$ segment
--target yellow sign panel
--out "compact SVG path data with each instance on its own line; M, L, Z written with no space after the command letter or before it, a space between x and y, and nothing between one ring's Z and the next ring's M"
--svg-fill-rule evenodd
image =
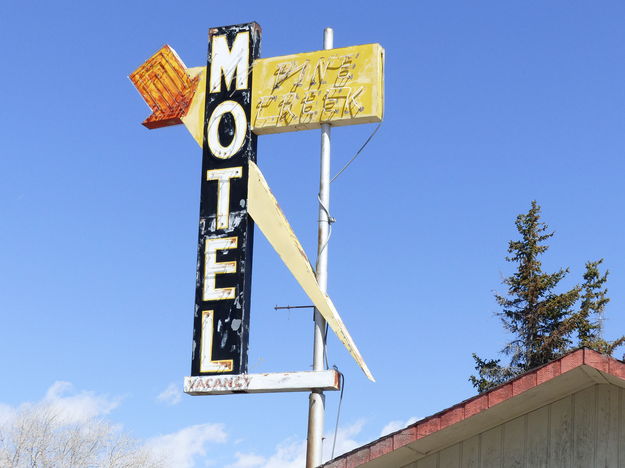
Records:
M253 131L258 135L318 128L323 122L338 126L364 123L381 122L383 115L383 77L384 49L378 44L363 45L255 60L253 67L252 108L251 122Z

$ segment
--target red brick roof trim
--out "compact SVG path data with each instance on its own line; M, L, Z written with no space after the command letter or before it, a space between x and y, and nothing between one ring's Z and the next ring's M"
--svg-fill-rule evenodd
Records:
M389 453L405 445L439 431L468 418L582 365L586 365L625 380L625 363L589 349L581 348L545 365L532 370L508 382L419 421L403 429L385 436L372 442L340 456L321 466L328 468L353 468Z

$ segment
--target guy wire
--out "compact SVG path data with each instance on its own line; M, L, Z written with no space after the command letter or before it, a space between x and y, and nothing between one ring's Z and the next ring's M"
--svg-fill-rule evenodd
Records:
M341 389L339 402L337 411L337 415L332 447L331 458L332 460L334 457L335 449L338 429L341 409L343 399L343 395L345 384L345 378L343 372L342 374L335 364L334 368L339 374L341 382Z
M353 157L349 160L341 170L331 179L330 183L334 182L334 180L340 176L347 168L360 154L375 135L381 126L381 121L373 131Z

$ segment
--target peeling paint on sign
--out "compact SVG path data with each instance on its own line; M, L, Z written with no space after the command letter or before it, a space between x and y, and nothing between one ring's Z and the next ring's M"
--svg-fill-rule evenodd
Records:
M204 376L184 377L184 392L191 395L218 395L238 393L298 392L314 389L321 389L325 391L335 391L340 390L340 376L338 371L332 369L323 371L292 372L236 375Z
M322 123L330 123L335 126L380 122L383 115L383 75L384 49L377 43L255 60L254 65L252 104L252 129L258 135L319 128Z
M244 391L248 388L251 378L245 375L237 375L235 376L225 376L217 378L199 378L191 380L185 390L185 392L189 393L201 391Z
M205 95L203 153L195 305L193 340L192 376L220 374L243 374L247 372L247 362L251 284L251 269L253 238L253 222L247 212L247 196L248 163L256 160L256 136L251 131L250 118L251 76L253 60L259 56L260 27L255 23L214 28L209 31L209 47L207 73L202 82L206 84ZM227 384L243 385L244 380L229 380L224 377Z

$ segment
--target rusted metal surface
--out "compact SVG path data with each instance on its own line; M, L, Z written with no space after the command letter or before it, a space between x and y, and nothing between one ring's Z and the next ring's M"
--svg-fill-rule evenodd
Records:
M165 45L129 76L130 79L153 112L142 124L150 129L159 128L183 123L181 119L187 112L200 79L196 76L192 78L188 75L186 67L177 54L169 45Z

